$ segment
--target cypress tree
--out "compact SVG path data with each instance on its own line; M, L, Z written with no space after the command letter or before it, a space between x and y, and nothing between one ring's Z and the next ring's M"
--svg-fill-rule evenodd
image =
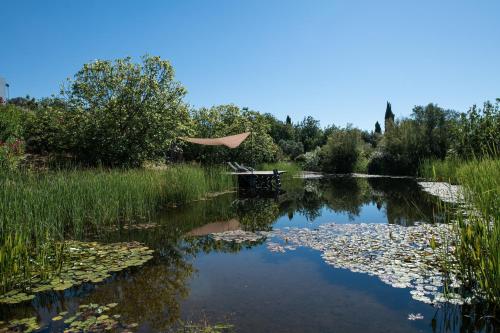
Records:
M381 134L381 127L378 121L376 121L375 126L375 133Z
M286 124L290 125L291 123L291 119L289 115L287 115L286 120Z
M392 111L391 103L389 102L387 102L386 110L385 115L385 131L387 132L393 126L394 122L395 115L394 114Z

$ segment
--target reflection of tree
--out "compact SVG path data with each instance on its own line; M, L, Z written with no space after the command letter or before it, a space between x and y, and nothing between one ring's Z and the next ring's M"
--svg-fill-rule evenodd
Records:
M322 183L325 188L323 194L323 198L325 201L327 206L336 212L346 212L352 220L354 216L359 216L361 206L372 201L372 191L366 179L347 177L338 177Z
M206 253L215 252L232 253L236 253L244 249L249 249L257 245L261 245L265 242L265 238L255 242L244 242L240 243L223 241L217 241L209 236L205 236L199 237L186 237L184 240L192 251L197 253L201 251Z
M179 320L180 316L180 299L187 297L189 293L188 280L194 272L193 265L182 259L163 259L138 269L141 270L129 275L125 278L121 278L99 288L99 292L90 294L85 302L104 304L117 301L118 305L114 310L121 315L124 322L146 322L157 330L164 330Z
M297 212L305 216L308 221L311 221L321 215L320 211L323 204L321 200L321 190L317 180L299 180L300 184L295 178L292 182L297 186L288 186L284 199L280 204L281 215L288 214L289 219L293 218L293 214Z
M490 315L495 313L495 309L492 309L483 304L468 305L458 306L445 303L439 308L437 308L434 315L430 321L429 325L432 329L432 333L459 332L496 332L500 323L498 319L498 309L495 317Z
M278 203L276 200L267 198L248 198L235 202L236 213L243 229L250 231L265 230L272 230L272 225L280 215L280 208Z
M368 181L373 190L381 193L385 204L385 208L387 219L390 224L411 225L417 221L432 222L433 213L436 209L436 205L429 201L419 188L415 181L410 179L373 178L369 178Z

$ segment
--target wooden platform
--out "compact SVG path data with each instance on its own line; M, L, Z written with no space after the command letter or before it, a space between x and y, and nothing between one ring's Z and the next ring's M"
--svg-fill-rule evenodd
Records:
M263 191L280 191L281 187L281 182L280 175L286 173L286 171L281 171L276 170L272 171L260 171L238 172L229 173L238 177L238 182L239 188L244 189L249 189Z

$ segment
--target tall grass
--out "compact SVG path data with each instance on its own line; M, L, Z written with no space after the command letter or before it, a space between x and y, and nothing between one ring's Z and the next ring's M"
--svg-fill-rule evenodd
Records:
M500 310L500 159L493 160L473 161L469 162L457 169L457 179L464 187L465 200L472 206L466 209L465 215L458 217L457 225L459 240L457 250L458 257L465 276L471 287L480 291L486 299L490 301Z
M267 171L276 169L280 171L286 171L286 176L294 176L301 172L302 170L298 164L297 163L287 162L278 162L274 163L264 163L259 166L259 170L267 170Z
M27 278L35 271L42 272L47 268L50 272L52 262L46 262L47 257L57 251L49 245L68 237L80 237L90 232L95 232L126 221L133 223L136 219L150 219L161 207L174 204L178 205L202 198L210 192L227 190L234 187L232 178L224 173L224 169L205 169L195 166L182 165L170 167L165 170L145 170L141 169L129 170L79 170L38 173L28 172L0 172L0 284L0 290L12 284L21 277Z
M467 205L462 208L464 214L455 214L455 226L457 242L456 255L460 265L462 275L468 287L479 292L482 296L500 310L500 159L485 159L465 162L451 161L442 161L426 162L421 169L421 174L436 180L448 180L457 182L463 186L464 197Z
M442 181L447 182L454 184L458 183L457 170L465 163L457 159L447 159L445 160L424 160L419 166L418 175L421 177L431 179L438 181Z

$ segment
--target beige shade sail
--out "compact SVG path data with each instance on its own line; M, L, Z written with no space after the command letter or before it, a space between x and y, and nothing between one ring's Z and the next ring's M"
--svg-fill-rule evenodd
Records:
M214 146L215 145L222 145L226 146L230 148L236 148L249 136L251 132L247 132L239 134L218 138L197 138L181 137L182 140L197 144Z

